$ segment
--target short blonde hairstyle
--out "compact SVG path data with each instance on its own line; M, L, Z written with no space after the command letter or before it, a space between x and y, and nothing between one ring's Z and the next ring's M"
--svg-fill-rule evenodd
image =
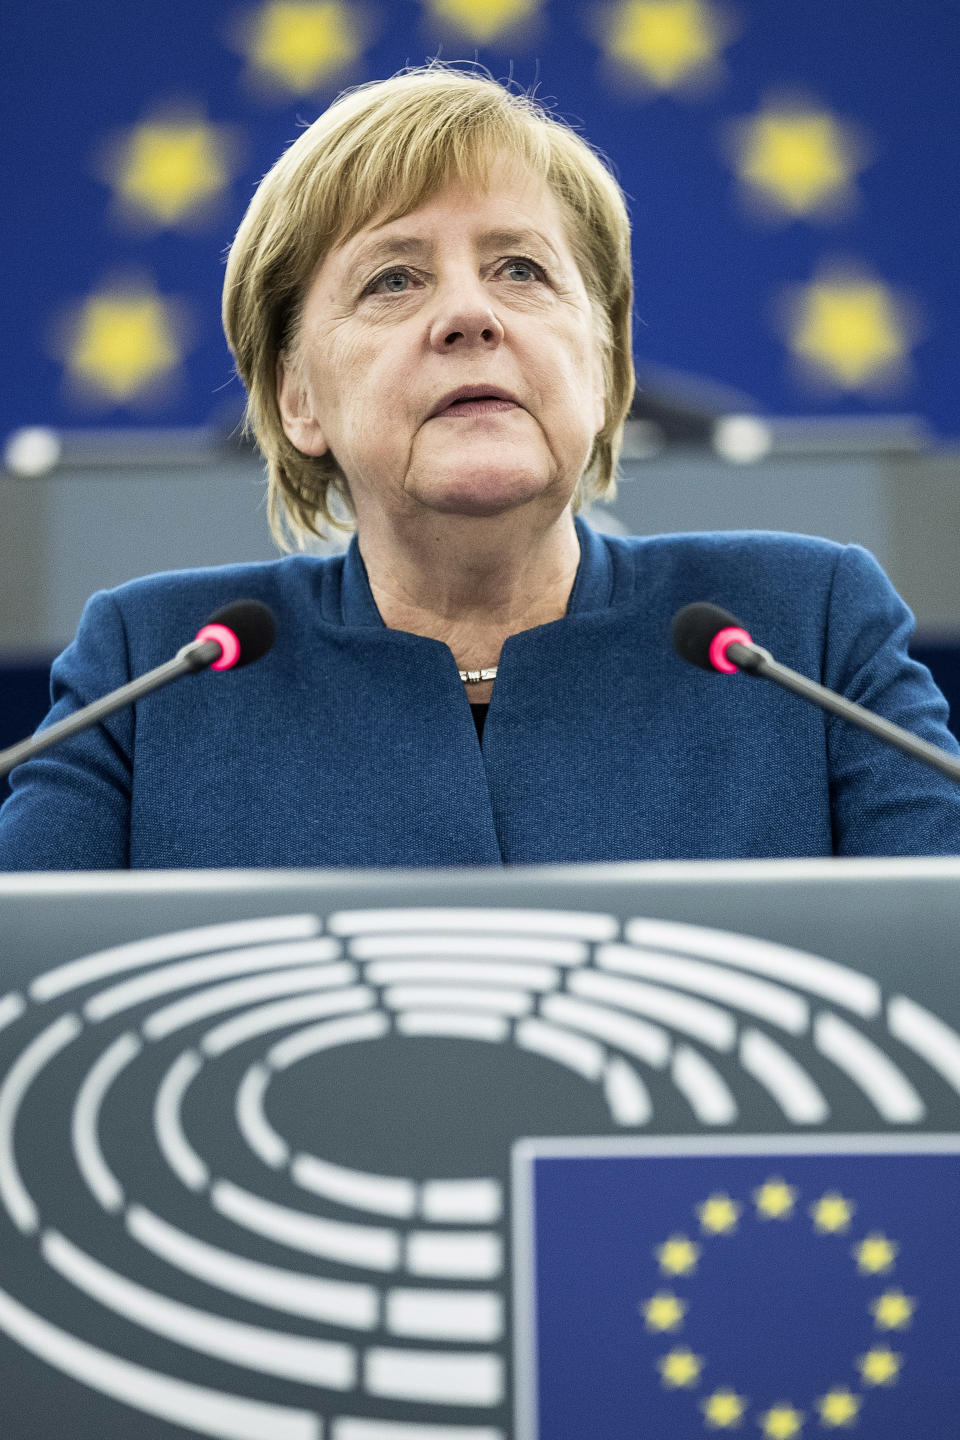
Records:
M582 138L527 95L510 91L485 74L434 63L344 92L286 151L261 182L234 239L227 262L223 301L223 328L248 395L246 422L267 460L269 525L282 547L303 546L308 535L321 535L325 523L349 529L350 497L346 478L331 453L316 458L302 454L284 433L277 398L277 363L283 353L295 358L303 302L317 267L328 253L375 219L386 222L409 213L454 181L483 185L497 157L512 156L544 180L567 216L569 241L592 305L603 362L606 414L575 496L576 505L612 493L624 422L635 390L630 341L632 288L629 223L623 193L604 163Z

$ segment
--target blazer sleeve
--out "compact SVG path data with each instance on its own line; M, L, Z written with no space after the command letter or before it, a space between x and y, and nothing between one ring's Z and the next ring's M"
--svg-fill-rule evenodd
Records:
M17 767L10 775L11 795L0 810L0 870L19 871L119 869L129 868L130 801L135 729L135 707L125 706L91 729L58 744L45 753ZM51 672L52 707L40 728L56 722L131 679L126 630L114 595L99 591L85 606L74 642L54 661Z
M948 752L960 755L960 747L947 727L948 705L926 668L909 657L908 647L915 619L873 557L858 546L848 546L839 553L829 599L824 656L823 683ZM826 728L830 779L834 854L846 856L934 856L960 853L960 785L840 718L830 716Z

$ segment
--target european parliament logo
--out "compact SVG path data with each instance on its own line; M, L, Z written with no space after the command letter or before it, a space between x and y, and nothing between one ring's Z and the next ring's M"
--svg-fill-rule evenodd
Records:
M870 1440L955 1440L960 1433L960 1228L960 1138L949 1136L836 1136L523 1141L515 1151L517 1440L697 1440L728 1434L763 1440L811 1440L849 1434Z

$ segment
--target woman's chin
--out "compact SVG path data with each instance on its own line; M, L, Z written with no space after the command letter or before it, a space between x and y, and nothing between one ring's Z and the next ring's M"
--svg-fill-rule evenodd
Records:
M437 513L482 518L509 512L542 499L554 503L558 503L558 489L555 477L534 469L526 470L466 466L444 475L434 473L422 483L407 487L407 492L428 508ZM560 508L570 498L568 494L560 503Z

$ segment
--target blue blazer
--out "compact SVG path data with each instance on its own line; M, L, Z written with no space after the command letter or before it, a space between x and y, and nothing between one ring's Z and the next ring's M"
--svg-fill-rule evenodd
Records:
M675 657L668 634L671 615L690 600L710 600L729 608L784 662L956 753L942 698L926 670L906 655L913 619L872 557L860 548L778 533L723 533L621 538L597 535L579 521L581 561L565 618L512 636L504 646L481 749L452 654L443 643L384 627L356 543L339 558L293 556L269 563L155 575L94 596L86 606L75 640L53 665L50 722L167 659L221 604L247 595L264 600L276 614L279 635L271 654L246 670L192 675L14 771L12 795L0 814L0 867L10 870L270 866L441 866L691 858L960 853L960 789L934 772L760 679L702 673Z

